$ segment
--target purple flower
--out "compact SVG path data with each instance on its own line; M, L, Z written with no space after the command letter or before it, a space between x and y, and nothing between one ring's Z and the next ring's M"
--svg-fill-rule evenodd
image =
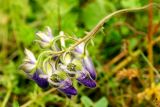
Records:
M69 98L73 95L76 95L77 94L77 90L73 87L71 82L68 78L68 80L66 80L62 82L60 88L59 86L58 90L66 94Z
M92 79L95 80L96 78L96 72L94 66L90 57L86 56L85 56L83 60L83 64L85 68L89 73Z
M85 50L84 49L85 44L83 43L79 44L79 45L75 47L75 52L80 53L78 54L83 54Z
M49 84L47 80L47 79L42 78L39 76L45 74L41 71L43 70L37 69L34 71L34 69L36 66L36 59L34 55L30 50L26 49L25 50L25 54L26 56L23 63L20 67L20 69L21 69L26 72L26 73L30 79L34 80L41 88L47 88ZM32 71L34 72L31 72Z
M96 82L94 81L96 77L96 76L93 64L92 63L90 58L89 60L89 57L80 58L76 56L72 55L72 53L68 53L64 54L63 58L60 59L63 59L62 63L59 64L60 68L64 71L69 74L70 77L76 77L76 78L79 82L80 83L90 88L92 88L96 87Z
M48 81L46 81L48 80L39 76L44 74L43 73L42 70L38 69L37 69L32 76L31 79L35 81L38 85L39 86L42 88L47 88L49 85Z
M83 56L83 64L84 68L88 71L91 77L91 78L95 80L96 78L96 71L92 61L90 57L89 58L88 53L86 50L86 55L85 56L81 55ZM75 52L79 53L79 54L83 54L85 50L84 49L85 44L83 43L82 43L75 48Z
M96 84L95 80L94 80L89 76L90 75L86 73L85 69L83 69L83 72L79 72L79 73L77 77L78 82L90 88L95 88L96 86Z
M88 54L87 50L85 50L85 43L82 43L75 47L75 49L73 50L65 46L66 39L70 39L69 38L65 38L64 32L60 32L58 36L54 38L52 34L51 29L48 27L46 32L42 32L40 31L36 33L38 39L36 41L41 47L45 49L38 57L38 58L37 62L36 59L33 53L27 49L25 49L25 54L26 56L23 63L20 67L23 71L25 71L28 76L29 77L34 81L42 88L46 88L50 86L54 87L61 92L65 94L70 98L72 96L77 94L77 90L74 87L72 83L72 79L76 79L79 83L84 85L87 87L92 88L96 87L96 80L95 82L96 76L96 71L95 69L92 61ZM57 40L59 44L57 44ZM61 48L58 47L61 46Z
M77 94L77 90L72 86L72 82L66 73L60 70L58 70L54 71L51 75L50 73L48 77L48 81L51 85L51 86L55 87L60 91L67 95L69 97L73 96L71 95L76 95Z

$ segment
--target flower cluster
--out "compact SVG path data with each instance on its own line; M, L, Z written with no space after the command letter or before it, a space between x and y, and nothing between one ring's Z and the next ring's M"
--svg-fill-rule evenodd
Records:
M66 40L72 40L78 43L79 39L71 37L66 35L61 31L58 36L53 36L50 28L48 26L47 31L43 32L40 32L36 33L37 37L37 40L35 40L40 46L44 50L39 55L37 59L36 59L34 55L30 50L26 49L25 50L25 54L26 56L23 63L20 67L27 75L30 78L36 82L41 88L54 87L58 89L60 91L64 93L69 97L70 97L77 94L77 90L73 87L72 80L75 79L81 84L82 84L90 88L92 88L96 87L96 81L95 83L96 75L96 74L94 66L91 59L88 54L87 50L85 48L85 43L83 42L75 46L76 47L72 49L71 50L69 46L67 49L66 44L65 45ZM56 41L60 40L59 41L59 42ZM72 45L73 44L69 45L72 46Z

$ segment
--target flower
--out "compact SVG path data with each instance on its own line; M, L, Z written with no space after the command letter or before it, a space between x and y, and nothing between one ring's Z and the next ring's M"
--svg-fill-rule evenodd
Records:
M21 69L28 73L32 71L30 70L33 70L35 68L36 64L36 59L34 55L30 50L26 49L25 48L25 52L26 58L25 56L24 63L20 66L20 70Z
M95 68L91 59L88 55L88 53L86 50L86 55L81 55L83 54L85 50L84 49L85 45L86 44L82 43L80 44L75 48L75 52L79 53L82 57L83 59L83 64L84 68L88 71L86 72L89 72L90 75L93 80L97 79L96 78L96 73Z
M46 64L46 69L47 73L46 71L47 74L43 75L41 75L41 77L47 79L50 85L56 88L60 91L64 93L69 97L73 96L71 95L75 95L77 94L77 90L72 86L72 82L66 73L62 71L62 70L58 68L57 70L55 67L55 62L53 61L48 61Z
M74 77L76 75L77 71L81 70L82 66L81 61L80 63L80 59L77 59L73 54L69 52L70 53L67 53L63 54L62 58L61 59L61 63L59 63L59 67L64 71L70 75L72 77Z
M96 72L92 61L90 57L88 56L84 56L83 60L83 64L85 68L89 73L92 79L95 80L96 78Z
M77 95L77 91L73 86L71 80L67 79L65 81L61 82L61 86L57 89L60 91L66 94L69 98L73 95Z
M39 86L42 88L47 88L49 85L48 81L46 81L48 80L39 76L44 74L43 73L41 69L37 69L32 76L31 79L35 81L38 85Z
M77 94L77 90L72 86L72 82L69 78L65 72L61 71L56 71L50 76L49 76L48 80L51 85L55 87L60 91L64 93L68 96L71 97L69 96L76 95Z
M59 64L60 68L67 73L72 77L77 77L75 78L79 81L78 82L90 88L92 88L96 87L96 82L93 80L85 67L84 65L83 67L82 61L83 63L82 59L76 57L71 53L67 53L65 54L64 54L63 58L61 59L63 59L62 63Z
M75 52L80 53L78 54L83 54L85 50L84 51L85 43L83 41L82 43L75 47Z
M48 27L47 26L47 31L46 32L42 32L40 31L36 33L36 34L38 38L39 39L35 41L38 43L39 43L39 45L43 48L49 47L51 42L53 39L53 37L51 29Z
M80 72L77 78L77 79L79 82L80 83L90 88L92 88L96 87L96 83L89 75L89 74L84 73L87 71L84 72ZM84 70L85 70L85 69L84 68Z
M26 58L25 56L24 63L20 66L20 70L21 69L26 72L26 73L30 79L34 80L41 88L47 88L49 84L47 80L43 78L40 77L41 73L42 75L43 73L41 69L37 69L33 72L30 72L34 70L35 67L36 69L36 59L34 55L30 50L26 49L25 48L25 52Z
M25 54L26 56L23 63L20 67L23 71L25 71L29 78L36 82L37 83L39 87L44 88L50 87L54 87L59 91L65 94L70 98L72 96L77 94L77 90L73 87L72 80L75 79L81 84L87 87L92 88L96 87L96 83L95 78L96 80L96 74L94 66L92 61L88 54L87 50L85 48L85 43L82 43L75 47L75 49L68 47L65 44L66 40L70 39L73 40L73 38L72 37L66 38L64 33L61 31L57 37L53 37L51 29L48 26L46 32L42 32L40 31L36 33L38 39L36 41L41 47L44 51L38 56L38 60L37 61L34 55L30 50L26 49L25 50ZM57 42L59 43L61 44L57 44Z

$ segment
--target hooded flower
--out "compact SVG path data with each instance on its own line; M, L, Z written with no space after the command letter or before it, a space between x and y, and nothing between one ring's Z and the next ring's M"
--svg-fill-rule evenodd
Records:
M48 81L47 80L47 79L40 77L40 76L44 74L42 71L43 70L37 69L31 77L31 79L35 81L41 88L47 88L49 85Z
M53 39L53 37L51 29L48 27L47 26L47 31L46 32L42 32L40 31L36 33L36 34L38 38L39 39L35 41L38 42L41 47L44 48L49 47L51 42Z
M74 58L73 54L71 53L64 53L62 57L61 58L61 62L63 63L59 63L59 67L64 71L70 75L72 77L74 77L76 73L76 71L81 69L81 62L80 62Z
M67 79L62 82L61 83L60 88L59 86L58 90L64 93L70 98L72 95L76 95L77 94L77 90L74 88L70 79Z
M62 71L62 70L58 68L59 69L55 69L55 63L54 61L50 61L46 63L46 69L47 73L46 71L47 74L45 75L41 75L41 77L44 77L42 78L47 79L50 85L56 88L60 91L64 93L69 97L73 96L71 95L75 95L77 94L77 90L72 86L72 82L66 73Z
M25 54L26 56L23 63L20 67L21 69L28 73L32 71L30 70L33 70L35 68L36 64L36 59L34 55L30 50L26 49L25 50Z
M76 95L77 93L76 89L72 86L72 82L71 81L65 72L61 71L57 71L53 73L48 79L49 83L55 87L57 87L58 90L64 93L68 96Z
M81 59L74 57L75 56L71 54L73 53L66 53L65 55L64 53L63 60L63 64L61 63L59 64L61 69L67 73L72 77L76 77L76 78L79 82L80 83L88 87L92 88L96 87L96 82L91 78L89 73L88 73L86 69L82 64L82 59Z
M76 52L82 55L83 60L82 64L83 62L83 65L87 72L89 72L90 75L93 80L97 79L96 78L96 73L95 68L91 59L88 55L83 56L82 54L83 54L85 50L84 49L85 44L83 43L82 43L75 48L75 52ZM87 51L86 53L88 54Z
M47 80L43 78L40 77L41 73L42 75L43 73L41 69L37 69L34 71L33 71L36 66L36 59L34 55L30 50L26 49L25 48L25 52L26 58L25 56L24 63L19 67L24 71L25 71L29 78L33 80L42 88L47 88L49 84Z
M92 61L90 57L88 56L84 56L83 61L83 65L86 70L87 71L88 71L92 79L95 80L96 78L96 72Z
M79 82L80 83L90 88L92 88L96 87L96 82L89 76L90 75L86 73L85 69L83 69L83 71L78 73L77 75L77 79Z
M25 71L29 78L30 78L36 82L41 88L45 88L50 87L48 86L54 87L61 92L65 94L70 98L72 95L76 95L77 94L77 90L73 87L71 79L76 79L79 83L84 85L90 88L92 88L96 87L96 81L95 83L96 75L96 74L94 66L92 61L88 54L87 50L84 49L85 44L83 43L79 44L73 51L70 51L70 46L67 51L67 47L65 45L66 39L64 33L62 32L56 37L54 38L52 34L51 29L48 27L46 32L41 32L41 31L36 33L38 39L36 41L43 49L44 47L44 52L43 52L38 56L38 60L36 62L36 59L33 53L27 49L25 49L25 54L26 56L23 63L20 67L21 69ZM61 44L56 45L57 42ZM72 39L73 41L73 38L69 38ZM85 51L85 56L84 54Z

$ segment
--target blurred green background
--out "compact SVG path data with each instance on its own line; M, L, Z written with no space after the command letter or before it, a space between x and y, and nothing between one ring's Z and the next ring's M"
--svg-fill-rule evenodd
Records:
M60 30L62 30L66 33L72 36L83 37L85 36L86 32L90 31L103 17L117 10L125 8L130 8L143 6L149 3L149 0L0 0L0 107L17 107L27 103L28 102L28 107L158 107L158 103L160 106L160 79L157 74L154 73L153 77L149 74L154 72L151 66L154 64L155 69L160 71L160 10L154 7L150 13L147 9L135 12L132 12L119 15L110 19L96 35L93 40L94 44L88 46L88 49L95 65L97 73L97 88L93 89L89 89L86 87L78 85L78 95L73 97L71 100L57 91L46 93L47 90L43 90L40 88L32 81L27 78L24 72L20 71L18 68L24 57L24 47L28 48L38 55L40 48L33 42L35 38L35 33L40 30L44 30L45 26L49 26L52 28L54 35L57 35ZM146 59L147 56L151 56L149 66ZM153 0L154 3L160 4L160 0ZM152 36L152 40L148 40L148 35ZM141 55L140 51L142 51L146 57ZM149 48L148 44L152 44L153 45ZM151 53L147 50L152 49Z

